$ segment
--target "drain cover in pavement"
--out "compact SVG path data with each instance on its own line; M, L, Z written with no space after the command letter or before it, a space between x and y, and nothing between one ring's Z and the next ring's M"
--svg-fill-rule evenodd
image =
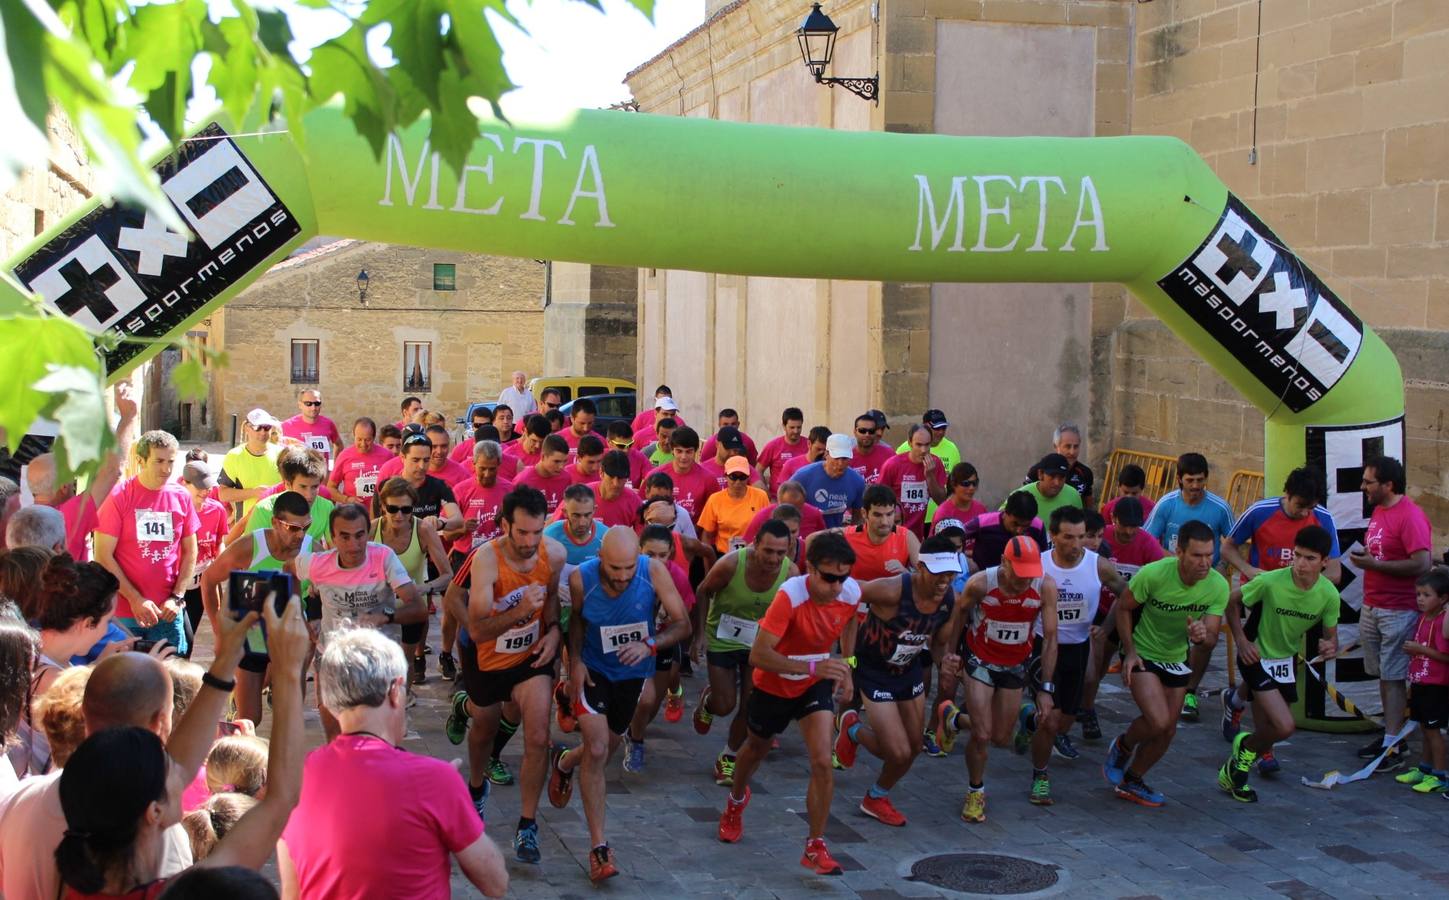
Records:
M1052 887L1059 880L1058 867L1012 856L982 853L956 853L925 857L912 865L909 879L945 889L968 893L994 895L1015 895L1032 893Z

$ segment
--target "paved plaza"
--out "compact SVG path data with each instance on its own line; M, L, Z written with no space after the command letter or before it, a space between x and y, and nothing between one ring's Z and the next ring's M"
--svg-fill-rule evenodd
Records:
M836 773L836 795L826 839L846 871L839 877L814 876L800 867L808 767L799 733L789 732L758 773L740 844L723 845L714 836L726 789L713 785L710 766L723 741L723 724L701 738L686 718L671 725L659 718L647 735L647 772L626 775L616 757L608 775L608 835L622 873L598 889L587 880L588 836L577 787L570 807L558 811L543 800L539 817L543 863L536 867L514 862L508 846L518 815L518 786L494 788L489 808L489 835L504 845L512 880L510 895L527 898L615 897L788 898L839 896L886 900L902 897L962 896L908 879L912 862L933 854L990 853L1023 857L1058 867L1056 884L1038 896L1089 897L1442 897L1449 893L1449 801L1415 793L1384 776L1326 791L1301 786L1298 777L1359 768L1354 753L1364 736L1302 733L1278 749L1283 771L1275 780L1254 777L1261 802L1241 805L1217 789L1215 775L1229 748L1220 736L1218 700L1204 700L1202 723L1182 725L1172 749L1147 781L1168 796L1167 806L1152 811L1115 798L1099 768L1107 743L1136 712L1115 676L1108 676L1098 706L1106 738L1097 744L1077 743L1084 756L1075 762L1052 760L1053 806L1041 809L1027 803L1030 763L1007 749L994 750L988 771L988 821L968 826L958 816L966 783L961 742L948 759L922 758L891 796L910 824L892 829L862 815L856 807L878 770L879 763L863 749L853 770ZM406 747L447 760L465 755L442 734L451 687L443 682L430 655L428 684L418 687ZM1210 691L1224 685L1222 646L1203 686ZM684 680L690 711L703 684L699 677ZM517 772L522 736L512 742L503 757ZM455 897L479 896L455 870ZM322 740L314 708L307 715L312 744ZM209 630L204 627L198 659L208 658ZM440 646L436 617L429 643Z

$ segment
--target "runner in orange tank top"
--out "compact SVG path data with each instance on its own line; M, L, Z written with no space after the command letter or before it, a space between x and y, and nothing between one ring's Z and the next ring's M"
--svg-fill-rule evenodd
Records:
M547 499L535 488L520 485L503 497L499 512L500 537L478 548L469 564L470 584L466 621L469 634L477 648L477 671L464 667L467 700L472 700L473 727L469 730L470 769L481 783L473 799L480 810L488 781L480 777L496 732L504 700L512 700L520 708L525 746L521 769L520 822L513 844L518 860L536 864L539 860L536 809L546 776L551 696L555 659L561 638L559 626L559 579L567 554L558 542L542 536L548 513Z

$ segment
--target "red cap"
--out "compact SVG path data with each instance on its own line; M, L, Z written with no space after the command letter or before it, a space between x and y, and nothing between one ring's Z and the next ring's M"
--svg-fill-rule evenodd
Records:
M1037 578L1043 575L1040 549L1033 538L1019 535L1011 538L1003 554L1003 559L1010 561L1012 573L1018 578Z

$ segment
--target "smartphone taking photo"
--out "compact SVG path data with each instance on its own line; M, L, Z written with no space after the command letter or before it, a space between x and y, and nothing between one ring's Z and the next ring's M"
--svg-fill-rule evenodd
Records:
M267 653L267 639L263 611L264 605L270 597L277 616L282 615L294 591L293 577L290 573L274 571L234 571L229 575L228 592L228 607L233 620L240 620L249 612L255 612L262 617L247 632L245 643L245 655L264 657Z

